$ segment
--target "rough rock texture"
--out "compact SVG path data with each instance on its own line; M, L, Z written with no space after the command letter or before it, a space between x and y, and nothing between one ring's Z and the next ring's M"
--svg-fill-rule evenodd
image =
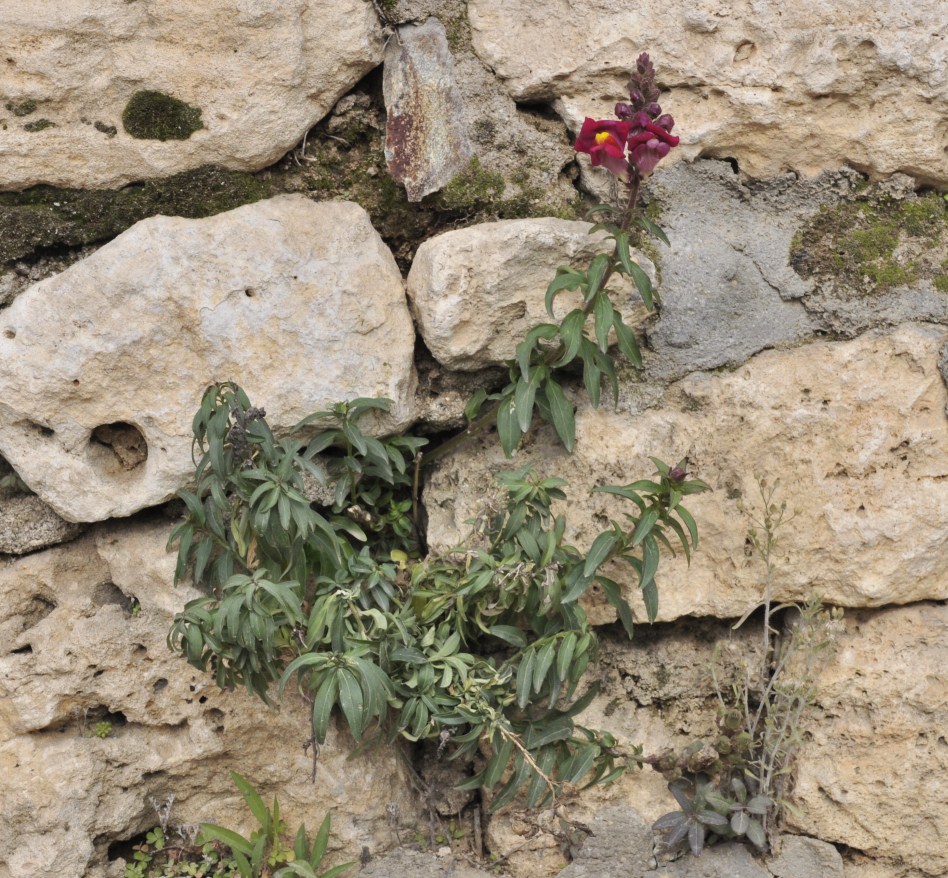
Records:
M552 101L575 132L586 115L602 118L624 94L629 71L640 51L649 51L659 71L659 84L670 91L662 105L675 115L683 142L676 155L687 159L700 155L736 158L742 170L758 178L793 170L809 175L848 164L877 176L903 171L927 183L948 183L945 118L948 113L948 80L942 36L948 27L948 9L941 0L890 3L876 11L850 0L833 3L805 0L789 7L755 4L745 0L675 5L649 0L632 8L602 0L554 0L539 7L498 0L470 0L469 9L475 51L505 82L517 101Z
M747 847L734 844L727 844L706 848L698 859L686 854L675 862L665 864L644 874L643 878L770 878L770 873L757 861Z
M397 266L362 209L353 203L315 203L299 196L282 196L200 221L157 217L142 222L67 271L33 286L0 315L0 450L28 485L66 519L82 522L125 515L169 498L191 474L191 420L205 387L212 381L232 380L242 385L256 404L265 407L273 427L286 428L323 405L354 396L385 396L396 401L385 428L402 428L412 420L414 335Z
M942 876L948 873L948 749L944 735L948 725L948 687L944 682L948 655L948 604L923 604L875 612L852 612L845 617L847 631L841 641L836 659L824 671L819 682L819 711L807 728L807 744L801 755L795 797L801 813L791 819L802 832L853 847L890 865L892 875Z
M639 878L654 862L652 854L654 842L650 827L636 811L629 807L620 805L606 808L599 812L589 825L589 834L574 861L559 873L559 878L600 878L605 875L615 878Z
M390 41L386 51L383 81L387 114L385 151L389 170L395 180L405 185L409 201L418 201L424 196L440 189L456 175L466 169L473 155L472 146L464 118L464 109L454 77L454 63L443 24L433 17L421 25L406 25L398 29L397 38Z
M787 264L791 240L803 216L809 215L841 181L823 178L824 193L814 192L815 187L785 179L773 181L763 190L753 191L723 162L702 162L663 169L650 183L650 192L662 207L660 221L670 239L671 247L660 246L662 312L657 322L647 330L649 344L656 356L649 361L649 373L657 377L677 377L693 370L740 364L762 349L793 343L812 335L817 325L798 300L807 292L808 284Z
M767 863L768 870L777 878L843 878L844 872L842 858L835 847L818 839L801 836L784 835L781 839L780 852Z
M669 387L662 405L631 418L625 411L593 410L583 401L577 416L577 449L571 458L555 444L548 430L537 435L536 442L507 462L493 437L485 447L462 452L439 464L424 496L430 519L429 546L454 545L479 499L495 490L494 472L531 463L544 473L555 472L570 481L571 538L587 547L610 515L618 515L623 508L589 492L598 483L627 484L653 471L649 454L674 462L687 456L692 469L716 490L687 503L699 523L701 545L688 568L683 557L664 559L658 576L661 620L688 614L738 617L761 599L763 566L744 542L748 523L736 506L740 499L751 509L758 494L754 474L783 480L782 499L801 512L783 531L775 597L795 600L818 590L829 603L857 608L948 597L944 533L948 523L948 431L945 417L946 389L936 365L947 330L926 325L907 325L888 333L871 333L847 343L818 342L792 350L763 352L731 374L697 373ZM624 568L614 575L630 580Z
M28 494L15 494L0 497L0 553L20 555L73 539L81 532L82 526L64 520L37 496Z
M85 188L114 187L133 180L155 178L209 163L245 170L262 168L286 153L360 78L382 60L381 29L371 4L357 0L314 2L291 0L276 5L249 0L214 0L185 8L172 3L76 0L42 10L7 0L0 3L0 29L4 34L4 78L0 103L0 154L4 154L0 189L22 188L38 183Z
M610 249L603 232L591 237L588 223L547 218L486 223L444 233L424 242L418 250L408 278L408 294L425 344L441 365L455 369L474 370L501 363L514 356L516 346L534 325L551 320L545 308L545 292L560 263L586 267L595 254ZM628 324L642 323L647 313L637 292L625 278L615 277L609 287ZM578 293L564 292L556 297L554 310L558 320L582 303ZM654 265L643 254L633 254L654 281Z
M400 847L391 853L371 862L359 872L360 878L486 878L495 873L482 870L450 855L432 854Z
M288 697L278 713L244 692L221 693L211 680L168 652L164 638L174 610L196 594L189 588L171 586L175 556L165 551L169 522L101 526L78 542L0 565L0 766L5 788L0 800L0 874L7 878L74 878L103 876L109 844L133 837L158 823L149 798L162 802L175 794L171 825L209 820L247 831L253 822L228 775L234 769L250 779L268 801L276 793L289 826L318 825L326 811L333 811L333 860L357 859L364 846L373 852L395 843L385 815L388 802L397 803L400 817L410 827L418 813L392 751L373 752L349 761L350 738L334 731L320 751L316 784L309 782L312 762L301 747L307 735L306 706ZM113 733L105 739L85 736L96 721L111 721Z

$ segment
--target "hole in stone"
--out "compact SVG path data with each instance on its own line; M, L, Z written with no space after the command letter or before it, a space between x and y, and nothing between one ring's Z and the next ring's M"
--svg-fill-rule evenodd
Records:
M224 731L224 712L216 708L211 708L204 713L204 717L208 724L212 727L215 732L220 733Z
M731 166L732 170L735 175L739 174L739 164L736 158L725 156L722 160L726 162Z
M11 328L4 329L4 336L9 339L13 339L17 336L15 330Z
M133 595L127 595L112 582L108 581L96 586L92 596L92 603L99 608L108 605L115 605L121 607L126 616L131 616L134 608L139 603Z
M90 446L95 464L107 473L113 475L134 470L141 466L148 458L148 447L144 436L138 428L128 422L115 422L96 427L92 432L90 439Z
M203 704L207 702L208 699L207 696L201 695L198 700L199 704Z
M734 63L740 63L749 60L756 52L756 47L754 43L748 40L744 40L736 46L733 59Z
M71 382L74 386L78 386L81 384L80 383L79 379L75 379Z
M255 296L256 292L254 288L249 287L244 290L245 297L251 298Z
M145 646L141 644L135 644L132 650L133 656L138 657L143 656L148 652Z
M165 688L168 684L168 680L164 678L159 678L153 685L153 691L157 693Z
M25 426L39 435L44 438L52 437L56 433L53 429L45 425L32 421L26 421Z
M10 654L20 655L18 654L31 654L33 651L31 644L24 644L26 645L13 649Z
M35 626L50 614L55 609L57 605L54 600L40 594L36 594L30 598L29 603L21 615L22 623L21 631L24 631Z

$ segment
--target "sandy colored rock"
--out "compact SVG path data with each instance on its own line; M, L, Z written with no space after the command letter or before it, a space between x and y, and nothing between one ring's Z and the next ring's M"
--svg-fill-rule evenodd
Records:
M15 494L0 497L0 553L20 555L73 539L82 531L81 526L64 520L37 496L29 494Z
M898 1L876 9L847 0L830 3L808 0L788 6L752 4L746 1L667 4L649 0L632 8L605 1L552 0L541 8L503 0L470 0L469 9L475 51L505 82L516 101L552 101L575 133L586 115L603 119L624 96L628 74L640 51L648 51L656 65L659 85L669 91L661 104L679 122L675 130L683 139L677 158L704 156L733 157L751 176L764 177L791 170L810 175L847 164L877 176L903 171L927 183L948 183L945 118L948 113L948 80L942 36L948 28L948 10L942 0Z
M0 189L20 189L39 183L82 188L116 187L130 181L164 176L210 163L242 170L256 170L278 160L360 79L382 60L382 34L371 4L356 0L313 3L297 0L277 4L219 0L183 7L175 3L74 0L42 8L1 0L0 29L4 34L4 78L0 104L0 153L5 157L0 174ZM150 94L137 116L133 111Z
M126 515L169 498L191 475L191 421L206 386L213 381L232 380L244 386L254 404L265 407L272 427L283 430L324 405L356 396L390 397L395 404L383 427L395 430L412 421L414 335L398 267L361 207L349 202L315 203L301 196L282 196L202 220L157 217L143 221L71 268L30 288L0 315L0 450L31 489L67 520L86 521Z
M807 744L801 754L794 798L801 812L790 820L802 832L856 849L891 866L889 874L935 876L948 875L948 786L948 750L945 745L945 730L948 726L948 688L944 671L948 660L948 605L923 603L909 607L846 614L846 633L841 640L836 658L824 671L819 681L818 712L807 726Z
M250 779L269 803L275 793L291 831L305 820L312 831L327 811L333 812L332 861L357 860L364 846L374 853L393 844L386 806L395 802L402 825L412 826L418 812L392 750L376 751L349 761L350 738L333 730L320 752L316 784L310 783L311 760L301 746L308 735L307 707L288 697L278 713L244 691L221 693L211 679L169 652L164 641L173 611L197 593L188 587L171 585L175 556L164 551L170 522L157 521L102 527L71 544L0 565L0 768L5 782L0 804L0 873L7 878L74 878L105 874L108 846L152 828L158 821L149 799L163 803L174 793L171 824L213 821L248 833L253 821L228 775L233 769ZM111 721L112 733L104 739L88 736L95 721Z
M697 373L668 387L663 403L634 417L623 411L593 410L583 401L578 412L576 451L570 458L546 429L511 461L505 461L495 436L440 463L425 493L431 548L456 544L481 497L495 490L494 474L499 470L533 464L540 472L562 476L570 482L567 537L587 547L609 517L621 515L625 508L590 490L600 484L627 484L652 473L650 454L674 463L687 456L692 470L715 490L689 500L688 505L698 523L701 543L689 569L683 557L664 559L658 573L660 620L691 614L738 618L762 599L763 565L745 543L748 522L738 509L738 500L753 510L757 491L755 474L783 481L780 498L800 514L782 531L774 598L800 600L818 591L829 603L857 608L948 597L948 565L944 536L948 521L948 425L945 418L946 388L936 365L947 330L927 325L906 325L894 331L868 334L848 343L820 342L789 350L763 352L732 373ZM632 578L624 568L612 573L626 583ZM641 614L641 603L636 597L632 607Z
M545 292L559 264L572 264L585 269L595 254L610 250L604 234L588 235L592 224L548 218L489 222L445 233L425 241L418 249L409 274L407 289L422 337L434 357L447 368L473 370L501 363L515 356L516 346L536 324L551 321L545 307ZM615 277L608 286L628 325L641 324L647 313L637 292L625 278ZM554 309L557 321L582 303L578 293L564 292L556 297ZM643 254L633 255L654 281L654 266Z

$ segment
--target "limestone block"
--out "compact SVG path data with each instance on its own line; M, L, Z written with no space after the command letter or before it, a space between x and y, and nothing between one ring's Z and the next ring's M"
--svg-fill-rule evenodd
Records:
M627 484L652 473L651 455L673 463L688 457L690 469L715 490L687 500L698 525L701 542L689 568L683 556L664 559L658 573L660 620L687 615L738 617L761 600L764 568L745 541L748 523L737 507L740 500L753 510L757 474L784 483L778 498L800 513L782 532L774 586L776 600L804 599L816 592L836 606L866 607L948 597L948 558L944 536L948 523L948 428L945 417L946 389L937 365L946 329L911 323L893 331L871 333L849 342L816 342L796 349L763 352L732 373L696 373L668 387L662 402L637 416L579 403L576 450L571 458L544 427L529 446L506 462L495 436L439 462L425 494L431 549L457 544L482 497L496 492L495 472L531 464L541 473L562 475L570 484L567 539L587 547L609 518L628 510L608 496L590 493L597 484ZM625 566L609 574L633 587L635 578ZM644 616L640 599L629 591L634 611Z
M37 496L29 494L15 494L8 496L0 496L0 553L20 555L73 539L81 532L81 526L64 520Z
M202 220L156 217L143 221L68 270L33 286L0 315L0 450L32 490L69 521L89 521L124 515L168 499L191 475L191 420L206 386L215 381L237 381L256 405L266 408L272 427L285 429L326 404L355 396L390 397L395 403L382 428L397 430L412 421L414 334L397 265L360 206L343 202L315 203L301 196L282 196Z
M501 363L514 356L517 345L535 324L551 321L545 307L545 291L560 264L572 264L585 269L595 254L610 251L604 233L589 235L590 224L549 218L490 222L444 233L424 242L417 251L408 279L408 292L423 339L439 363L451 369L474 370ZM638 294L625 278L614 277L608 286L627 324L642 323L647 313ZM582 303L578 293L563 292L556 297L554 309L557 321ZM643 255L639 253L633 255L654 281L654 265Z
M800 759L794 799L801 810L790 819L797 829L826 840L851 846L881 862L890 861L902 867L892 874L948 875L948 749L945 745L945 730L948 726L948 688L944 674L948 655L948 605L922 603L878 612L849 612L835 662L830 663L819 680L818 712L806 726L807 742Z
M948 155L945 151L948 92L943 35L948 28L948 7L940 0L897 0L876 8L846 0L804 0L791 6L737 2L668 3L650 0L632 6L600 0L552 0L541 7L507 0L470 0L469 11L475 51L505 82L516 101L552 101L575 133L586 115L604 118L624 95L627 76L640 51L649 51L658 71L659 85L669 92L662 106L676 117L683 146L672 153L678 158L704 156L731 157L751 176L766 177L792 170L808 175L847 164L877 176L903 171L927 183L948 183Z
M4 35L4 74L0 103L0 153L5 157L0 173L0 189L20 189L39 183L82 188L114 188L130 181L165 176L211 163L241 170L256 170L279 159L360 79L382 60L382 32L371 4L358 0L289 0L276 4L254 0L219 0L183 5L163 0L136 3L125 0L76 0L39 6L0 0L0 30Z
M312 832L328 810L332 812L331 862L357 860L364 847L375 853L393 843L386 806L393 802L403 823L410 826L418 813L408 783L391 749L376 750L350 761L351 738L332 729L320 751L315 784L310 779L313 755L302 748L309 733L307 705L289 696L277 712L244 691L220 692L211 679L169 652L164 640L174 611L198 593L188 586L172 587L174 555L164 550L170 522L159 520L99 527L75 542L0 566L0 771L4 780L0 806L0 873L7 878L74 878L105 874L109 846L147 830L159 822L149 799L162 804L175 795L170 826L211 820L249 834L254 822L228 775L236 770L251 781L269 803L276 794L291 832L304 820ZM103 719L112 723L111 734L103 740L89 735L92 724Z

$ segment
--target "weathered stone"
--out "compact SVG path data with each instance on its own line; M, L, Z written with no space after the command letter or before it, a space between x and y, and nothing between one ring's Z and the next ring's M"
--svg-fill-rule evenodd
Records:
M395 39L390 40L386 51L383 86L387 113L385 154L389 170L394 179L405 186L409 201L420 201L422 197L440 189L468 166L473 154L462 103L454 78L454 62L443 25L434 17L422 24L399 26Z
M573 862L559 873L558 878L600 878L606 874L611 878L639 878L652 866L653 838L651 828L635 810L626 806L619 805L606 808L599 812L589 826L589 835Z
M73 539L82 531L81 526L64 520L37 496L28 494L16 494L8 496L0 496L0 553L20 555Z
M287 429L308 413L342 398L383 395L395 403L382 428L397 429L412 421L414 335L397 266L362 209L353 203L315 203L299 196L281 196L201 221L156 217L140 223L69 270L33 286L0 315L0 449L28 485L63 517L78 522L125 515L170 497L191 475L191 419L205 387L212 381L232 380L242 385L276 429Z
M568 540L587 547L609 517L628 510L605 495L590 493L597 484L628 484L653 472L650 454L674 462L687 457L694 472L714 487L714 492L687 499L702 540L689 568L683 556L663 560L658 576L661 620L686 615L740 616L762 599L764 566L745 542L748 522L737 507L740 500L752 511L758 495L754 474L783 481L778 498L800 513L783 530L773 595L779 600L803 599L818 591L832 605L866 607L948 597L948 559L943 535L948 523L948 431L945 418L946 388L936 367L947 330L925 325L907 325L889 333L871 333L847 343L818 342L793 350L763 352L731 374L697 373L667 388L663 404L635 416L579 404L575 454L568 456L544 427L534 443L506 462L494 437L481 447L466 449L439 463L425 493L431 548L456 545L481 498L496 492L495 472L531 463L540 473L562 475L570 484ZM624 567L612 573L631 586L635 577ZM636 596L632 609L641 616L642 605Z
M675 115L683 144L672 155L734 157L745 172L760 178L793 170L809 175L848 164L877 176L903 171L926 183L948 183L944 120L948 112L948 85L940 40L948 25L948 12L941 0L891 4L880 10L809 0L786 7L755 8L752 16L742 7L716 3L670 5L651 0L632 9L604 1L551 0L541 10L505 0L470 0L469 9L475 51L505 82L517 101L552 101L575 132L586 115L603 119L624 96L627 77L640 51L649 51L658 71L659 84L669 92L662 106Z
M767 868L775 878L844 878L843 862L838 850L832 845L818 839L793 835L783 835L780 840L780 852L767 862Z
M948 726L948 688L945 684L945 668L948 661L948 605L923 604L874 612L851 612L845 617L846 629L835 658L822 673L818 686L818 712L806 726L807 743L801 752L794 797L800 811L790 815L791 824L807 834L850 846L879 860L897 865L890 873L935 876L948 874L948 849L944 843L948 829L948 801L943 780L948 774L948 749L945 745L945 730Z
M249 779L269 802L276 793L291 832L304 820L312 831L327 811L332 811L331 861L357 860L364 847L372 852L389 847L395 839L386 808L393 802L404 825L413 827L418 811L393 750L375 751L350 761L351 739L333 729L320 751L316 783L311 783L312 758L302 748L308 734L308 708L289 696L278 713L244 691L220 692L211 679L168 652L164 639L173 611L198 594L188 586L171 587L175 557L164 550L170 523L158 522L103 527L73 543L0 565L0 770L5 781L0 803L0 873L7 878L76 878L105 875L109 845L133 837L159 823L149 799L162 804L174 793L171 826L209 820L248 833L254 822L228 774L234 769ZM110 735L101 739L90 734L94 723L111 722Z
M649 190L662 206L660 222L669 236L671 247L660 246L662 308L658 321L646 331L654 357L649 360L649 372L657 377L678 376L694 370L741 364L750 356L763 349L797 342L812 335L817 325L798 300L809 287L787 264L792 238L804 215L814 212L820 199L809 186L791 184L782 192L777 180L763 193L750 191L724 162L703 162L690 166L680 164L655 174Z
M39 183L85 188L117 187L129 181L164 176L212 162L237 170L254 170L275 162L363 76L382 60L382 33L371 4L355 0L316 4L293 0L278 5L234 0L210 0L195 10L154 3L80 0L43 11L5 0L0 7L0 27L4 34L5 68L0 150L5 159L0 174L0 189L22 188ZM26 101L34 108L20 119L10 107L23 107Z
M425 241L419 248L409 274L407 287L422 337L434 357L447 368L473 370L502 363L515 355L515 347L532 327L550 319L545 307L545 291L560 264L573 263L584 268L596 253L609 250L604 233L589 235L590 224L549 218L488 223L448 232ZM626 279L615 275L608 286L628 325L641 324L647 313L638 294ZM564 292L556 297L554 311L558 320L580 304L579 294ZM643 254L633 254L654 281L654 266Z
M771 874L757 861L747 847L739 844L730 843L705 848L699 857L686 855L671 863L664 864L658 868L644 873L643 878L771 878Z
M462 859L451 856L442 856L405 848L399 848L394 851L378 859L371 861L359 874L361 878L487 878L495 873L485 871L471 866Z

